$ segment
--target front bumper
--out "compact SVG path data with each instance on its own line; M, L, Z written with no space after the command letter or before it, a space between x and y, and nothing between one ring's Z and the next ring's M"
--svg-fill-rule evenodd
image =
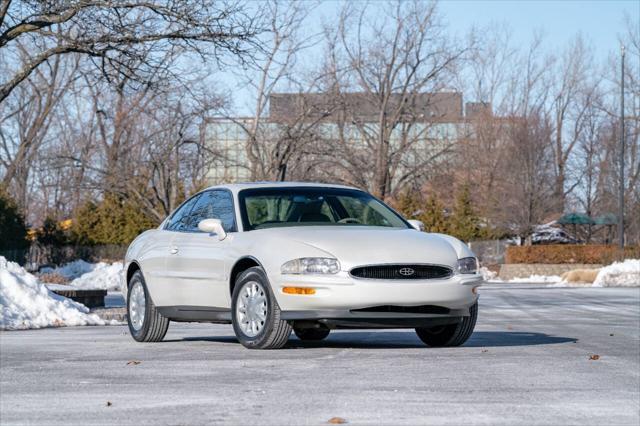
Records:
M468 312L468 308L477 301L477 295L474 289L481 285L483 281L481 275L458 275L442 280L389 280L355 279L343 271L337 274L329 276L317 275L281 275L270 278L276 298L283 313L283 319L299 319L292 316L304 317L316 313L318 318L344 318L345 314L354 315L361 319L360 313L353 313L354 310L379 306L431 306L445 308L457 317L460 312ZM317 291L312 295L287 294L282 291L283 287L311 287ZM393 316L398 317L398 313L384 313Z

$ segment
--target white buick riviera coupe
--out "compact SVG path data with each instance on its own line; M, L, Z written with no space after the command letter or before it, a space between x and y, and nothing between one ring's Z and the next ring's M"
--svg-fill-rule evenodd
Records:
M165 335L170 321L231 323L239 341L248 348L270 349L284 346L292 331L302 340L322 340L335 328L415 328L418 336L427 346L455 346L463 344L472 334L477 318L477 288L482 282L476 257L465 244L451 236L421 232L419 221L408 221L392 209L366 192L345 186L302 183L249 183L210 187L188 199L156 229L146 231L132 242L126 254L122 286L127 299L128 323L132 338L142 342L161 341Z

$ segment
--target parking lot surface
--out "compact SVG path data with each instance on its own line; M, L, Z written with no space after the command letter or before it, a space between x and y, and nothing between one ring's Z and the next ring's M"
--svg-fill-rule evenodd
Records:
M0 333L0 424L324 424L336 416L352 424L625 424L640 425L640 289L553 289L527 285L494 284L481 289L479 320L474 334L464 347L435 349L425 347L412 330L334 331L324 342L304 343L293 336L284 350L250 351L238 344L229 325L172 323L163 343L140 344L132 341L125 326L61 328Z

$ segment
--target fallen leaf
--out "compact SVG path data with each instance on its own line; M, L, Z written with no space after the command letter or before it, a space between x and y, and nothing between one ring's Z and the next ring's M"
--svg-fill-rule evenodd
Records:
M588 358L591 360L599 360L600 358L600 356L596 354L592 355Z
M488 352L488 349L485 349L481 351L484 353Z
M343 418L339 417L333 417L327 421L330 424L343 424L347 423L347 420Z
M106 405L108 407L112 406L112 404L109 400L108 402L107 400Z
M127 364L128 365L138 365L142 362L141 361L133 360L132 361L128 361Z
M614 334L612 333L610 333L609 336L614 336Z
M508 331L509 330L513 330L513 327L511 326L507 326Z

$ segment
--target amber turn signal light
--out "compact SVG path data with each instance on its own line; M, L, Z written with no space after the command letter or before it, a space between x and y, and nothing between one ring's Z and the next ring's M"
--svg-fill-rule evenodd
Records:
M283 287L282 291L287 294L292 294L311 295L316 293L315 288L300 287Z

